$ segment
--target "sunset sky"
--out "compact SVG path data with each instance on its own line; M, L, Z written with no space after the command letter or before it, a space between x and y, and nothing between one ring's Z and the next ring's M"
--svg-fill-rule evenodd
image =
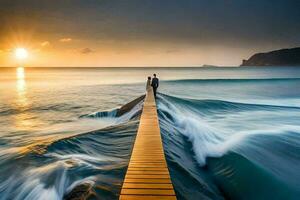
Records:
M294 0L142 0L0 0L0 66L15 66L19 64L14 55L14 49L21 47L26 48L29 54L24 62L25 66L108 66L199 66L206 64L229 66L239 65L241 61L256 52L300 46L300 0Z

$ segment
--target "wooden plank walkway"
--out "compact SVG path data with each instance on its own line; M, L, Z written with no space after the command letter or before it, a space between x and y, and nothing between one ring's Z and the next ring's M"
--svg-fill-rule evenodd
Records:
M175 193L173 187L170 177L164 153L163 148L158 119L155 101L152 88L149 88L146 95L138 131L129 164L119 199L122 200L150 200L154 199L167 200L172 200L176 199Z

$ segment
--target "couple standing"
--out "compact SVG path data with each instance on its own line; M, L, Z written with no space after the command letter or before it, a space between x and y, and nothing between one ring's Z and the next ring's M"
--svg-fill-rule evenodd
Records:
M153 77L151 82L151 77L148 77L146 88L147 90L152 86L154 94L154 97L156 97L156 92L159 85L159 80L156 76L156 74L153 74Z

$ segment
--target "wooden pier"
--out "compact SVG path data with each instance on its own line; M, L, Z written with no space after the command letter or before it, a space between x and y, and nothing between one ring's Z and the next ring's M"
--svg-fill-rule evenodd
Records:
M135 141L126 175L123 184L119 200L150 200L154 199L165 200L172 200L176 199L175 193L173 187L170 177L164 153L160 131L155 100L154 97L152 88L149 88L146 95L143 108L137 135Z

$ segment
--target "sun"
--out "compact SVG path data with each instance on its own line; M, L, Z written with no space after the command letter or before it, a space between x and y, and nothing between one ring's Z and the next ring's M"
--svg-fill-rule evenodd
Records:
M15 55L17 59L22 60L26 59L28 56L28 51L24 48L18 48L16 49L15 50Z

